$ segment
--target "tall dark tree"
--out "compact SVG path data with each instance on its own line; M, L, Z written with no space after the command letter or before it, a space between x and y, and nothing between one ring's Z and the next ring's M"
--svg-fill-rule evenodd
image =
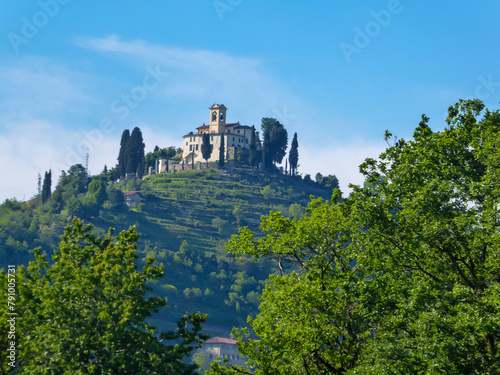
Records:
M212 151L210 143L210 136L208 133L204 133L202 139L201 151L202 153L203 158L206 160L207 166L208 168L208 159L211 157Z
M292 141L291 148L289 152L289 156L288 160L289 160L290 171L292 176L295 176L298 163L298 148L297 133L295 133Z
M274 118L262 118L262 129L264 133L264 143L266 143L266 137L267 139L267 146L265 145L266 150L264 155L266 159L265 165L267 169L271 168L273 163L281 163L285 155L288 142L288 135L286 130L280 122Z
M255 126L252 126L252 131L250 144L249 149L249 163L251 167L255 167L257 160L257 148L256 135Z
M118 159L118 170L120 178L125 178L127 171L127 145L130 138L130 133L128 129L125 129L122 134L120 145L120 149Z
M135 127L132 132L129 140L126 147L127 162L126 173L136 173L137 178L142 178L144 170L144 152L145 146L143 142L142 131L137 127Z
M223 168L225 159L225 145L224 134L221 134L221 141L219 151L219 167L222 168Z
M262 164L265 170L270 170L272 166L272 159L270 153L271 148L270 141L270 137L269 132L264 132L264 137L262 151Z
M45 203L50 199L51 195L51 170L48 171L50 172L45 172L43 183L42 191L41 193L42 199L42 203Z

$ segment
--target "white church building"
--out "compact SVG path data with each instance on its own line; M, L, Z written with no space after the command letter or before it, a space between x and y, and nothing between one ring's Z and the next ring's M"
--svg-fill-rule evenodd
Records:
M221 138L224 137L225 151L225 159L233 158L237 148L244 149L249 149L252 135L252 127L247 125L242 125L238 122L234 123L226 123L226 116L227 108L222 104L215 104L210 107L210 118L209 125L203 125L195 129L197 133L191 132L183 137L183 150L182 159L187 163L205 162L201 151L201 147L203 139L203 134L210 133L210 142L212 150L211 157L207 160L211 162L219 161L219 150L221 143ZM260 150L260 143L257 136L257 146Z

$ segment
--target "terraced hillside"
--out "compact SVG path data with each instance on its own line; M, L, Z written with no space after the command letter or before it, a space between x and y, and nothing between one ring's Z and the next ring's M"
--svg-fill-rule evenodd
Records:
M237 260L226 252L224 244L239 226L247 226L254 230L258 229L261 215L266 215L272 210L277 210L290 217L303 214L311 195L328 199L332 193L312 181L306 182L302 178L279 175L271 175L248 169L237 169L230 171L209 169L201 171L187 171L149 176L142 180L123 181L113 185L122 190L140 191L143 198L138 207L130 210L108 208L106 204L97 211L77 211L84 220L92 223L98 232L104 233L110 226L119 231L135 225L142 236L139 244L140 262L145 261L148 256L153 256L165 266L165 277L154 285L154 294L168 299L167 307L155 316L155 324L164 329L170 329L179 316L188 311L199 311L210 314L205 328L212 334L228 334L232 326L245 324L247 315L257 313L258 299L270 272L275 272L275 265L268 261L252 262L246 259ZM75 211L72 207L80 202L84 206L88 195L83 192L70 199L73 203L65 205L59 214L49 214L53 203L39 205L35 201L20 203L18 208L6 207L17 203L7 202L0 206L0 211L29 229L32 243L42 245L50 255L49 245L57 246L53 243ZM0 238L10 238L10 243L20 240L9 235L8 217L3 215L5 220L0 221ZM5 239L1 244L4 258L11 251ZM2 266L6 264L7 259L2 258Z

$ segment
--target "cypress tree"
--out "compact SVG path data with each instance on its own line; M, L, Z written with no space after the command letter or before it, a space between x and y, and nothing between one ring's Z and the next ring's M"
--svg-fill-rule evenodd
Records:
M204 133L203 135L201 149L202 155L204 159L205 159L207 164L207 169L208 167L208 159L211 157L212 151L210 143L210 136L208 133Z
M267 170L271 170L274 163L281 163L286 153L288 141L288 135L286 130L280 122L274 118L262 118L262 129L264 133L264 139L265 157L265 163L263 163Z
M219 151L219 167L222 168L223 168L225 159L225 145L224 134L221 134L221 141Z
M298 163L298 148L297 133L295 133L292 141L291 148L289 152L289 162L291 175L295 176Z
M255 126L252 126L252 131L250 144L249 149L249 163L251 167L254 167L256 163L257 157L257 152L256 135Z
M264 132L264 138L262 150L262 162L264 169L265 170L269 170L271 169L272 161L270 154L270 139L269 132L265 131Z
M126 170L127 173L136 173L137 178L142 178L144 170L144 152L145 146L143 142L142 131L137 127L135 127L132 132L126 146L126 153L127 157Z
M51 170L48 171L50 172L45 172L42 190L41 194L42 198L42 203L45 203L50 199L51 195Z
M125 178L127 171L127 145L130 138L130 133L128 129L127 129L123 131L120 144L120 149L118 159L118 170L120 178L121 179Z

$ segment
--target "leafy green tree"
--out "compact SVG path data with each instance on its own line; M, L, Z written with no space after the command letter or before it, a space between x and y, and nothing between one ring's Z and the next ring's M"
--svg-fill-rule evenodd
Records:
M241 226L241 225L246 218L245 212L243 211L241 207L236 206L233 211L232 213L236 220L236 224L239 226Z
M295 203L294 203L289 206L288 213L289 217L300 217L304 215L306 211L304 207L299 204Z
M241 167L243 163L243 153L242 149L238 147L235 152L236 156L235 154L236 163L237 167Z
M281 276L271 276L271 282L262 295L259 315L249 321L257 339L246 329L235 330L240 352L247 357L256 374L313 374L320 373L356 374L500 374L500 265L498 258L500 223L499 217L500 197L500 112L485 111L482 101L460 101L450 108L446 128L440 132L432 132L424 115L411 141L399 140L380 155L378 160L368 159L359 167L366 179L365 187L356 187L347 199L341 200L337 189L330 202L312 201L302 218L290 220L275 212L264 218L261 227L265 237L258 238L245 227L227 244L232 253L276 259ZM245 369L227 368L215 363L211 371L215 374L244 373Z
M156 164L157 159L166 159L171 158L181 152L183 150L174 146L170 146L167 148L161 148L161 149L157 146L155 146L154 152L150 152L145 155L145 171L147 171L149 167L156 168Z
M120 177L118 171L118 166L108 169L106 165L105 166L102 172L98 175L97 176L93 176L94 179L98 179L106 183L113 183L117 181Z
M118 170L120 179L121 179L125 178L127 171L128 156L127 151L127 145L130 138L130 131L127 129L125 129L122 134L121 140L120 143L120 148L118 158Z
M106 186L104 182L97 179L93 179L90 183L88 187L87 194L86 193L87 198L90 203L101 207L107 198Z
M345 205L337 204L340 194L332 197L333 204L316 200L309 205L308 215L294 220L283 217L280 213L273 212L262 220L261 228L265 236L258 240L248 228L241 229L238 237L234 236L226 246L236 255L251 255L259 258L264 256L275 259L281 275L270 275L270 283L263 292L259 308L260 312L256 319L249 318L248 322L259 339L254 339L247 328L233 330L233 335L237 336L240 354L249 357L249 365L255 368L255 374L308 374L345 373L356 366L368 336L368 326L364 319L365 310L359 302L368 303L367 299L376 297L369 292L371 283L365 280L363 272L356 267L355 255L350 248L351 242L350 227Z
M219 162L219 167L222 168L224 167L225 153L225 143L224 134L221 134L221 141L219 151L219 159L218 164Z
M123 208L125 204L125 202L123 192L114 186L113 185L109 185L106 190L107 190L107 195L110 209L111 208Z
M271 152L270 137L269 132L264 132L263 146L262 149L262 158L261 156L263 168L266 170L270 170L272 166L272 159L270 153Z
M58 251L54 252L53 263L49 264L39 249L35 249L35 261L31 262L28 268L20 267L17 272L17 312L23 318L16 321L18 344L16 370L28 373L73 374L194 374L197 366L188 364L186 360L195 346L208 337L200 333L201 324L207 317L199 313L182 316L176 331L161 333L144 321L166 304L164 299L157 297L144 297L152 289L146 285L149 280L158 280L163 274L163 267L155 265L153 258L149 258L142 270L138 270L135 244L139 236L133 227L113 238L111 229L104 238L93 236L91 226L76 220L65 231ZM6 276L3 270L0 275L3 286ZM8 370L7 363L2 362L2 370ZM6 318L2 318L1 328L5 328ZM173 341L172 345L165 345L165 341Z
M315 180L318 184L321 183L323 177L321 173L320 172L317 172L316 176L315 174Z
M70 215L70 218L77 217L81 217L79 218L86 216L86 210L83 204L81 199L74 197L76 196L71 196L68 200L65 207L66 212Z
M204 133L203 136L201 148L201 152L203 157L206 161L207 166L208 168L208 160L211 156L212 152L212 149L210 143L210 136L208 133Z
M126 185L125 188L126 191L140 191L142 183L142 180L136 177L132 177L132 178L128 180Z
M51 197L49 204L51 212L57 214L61 212L69 201L71 197L76 197L86 192L87 186L87 170L80 164L75 164L68 169L68 172L62 171L57 185L54 192Z
M291 174L293 176L295 176L298 165L298 156L299 156L298 152L298 148L297 133L295 133L291 144L291 148L289 152L289 162Z
M45 172L43 183L42 191L41 193L42 203L45 203L50 199L51 195L51 184L52 186L51 177L51 170L48 171L50 172Z
M264 134L264 142L266 162L266 168L269 169L273 163L281 163L285 155L288 142L288 133L282 124L274 118L262 118L262 130Z
M365 368L370 368L372 373L398 372L408 373L491 374L500 372L500 325L498 318L500 311L500 265L498 258L500 224L499 218L500 196L500 173L498 168L500 159L500 113L487 111L480 100L461 101L448 109L447 128L440 132L433 132L428 125L428 118L424 115L411 141L399 140L382 154L379 160L368 159L359 167L368 182L364 188L356 188L352 196L355 217L360 219L358 237L361 246L366 249L359 258L365 266L390 281L390 288L379 306L387 314L380 319L384 322L365 356Z
M315 177L315 181L320 185L326 189L334 190L335 189L339 188L339 182L338 178L334 175L322 176L321 173L317 173Z

